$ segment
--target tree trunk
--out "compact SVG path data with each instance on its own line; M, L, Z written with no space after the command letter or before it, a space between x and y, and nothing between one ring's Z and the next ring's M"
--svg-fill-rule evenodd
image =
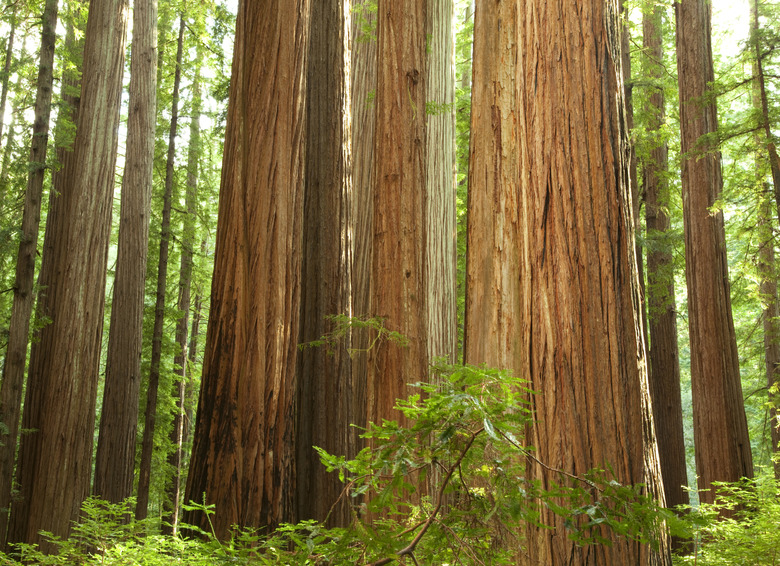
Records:
M191 303L191 289L194 259L195 231L198 209L198 183L199 171L198 162L202 154L201 149L200 121L202 104L200 66L200 48L196 48L197 69L192 85L192 111L189 132L189 141L187 165L187 185L185 199L186 213L184 221L179 277L179 291L177 303L177 309L181 314L177 321L175 339L178 348L174 360L174 372L177 377L172 397L176 400L177 408L173 421L170 438L173 449L168 456L168 462L173 470L173 477L168 485L166 501L164 503L165 516L162 531L168 534L175 534L178 528L183 470L183 455L186 417L185 396L190 375L187 367L189 354L188 347L189 314Z
M155 0L135 0L133 11L133 32L128 122L127 153L122 187L116 273L114 283L104 391L95 468L94 494L113 503L121 502L132 495L134 478L139 395L140 390L145 281L149 232L156 118L157 9Z
M372 423L388 419L404 422L404 418L394 407L397 398L406 398L411 392L406 386L428 376L427 293L426 277L427 221L427 197L425 149L426 76L426 0L380 0L378 24L378 61L376 98L377 116L373 177L373 244L371 270L371 313L384 318L386 327L405 336L409 344L403 348L387 341L377 345L369 352L367 386L367 420Z
M351 216L353 237L352 292L352 309L355 316L364 317L371 315L371 274L373 231L373 186L372 179L376 126L377 43L375 36L361 32L361 22L372 25L376 24L376 13L360 10L367 0L352 0L352 12L358 15L352 17L351 52L350 99L352 111L351 136L352 151L351 176L353 194ZM353 347L358 353L353 356L352 364L353 412L352 424L362 427L366 425L367 357L365 353L371 338L366 330L353 329L351 338ZM360 429L354 428L353 442L360 442L356 432Z
M668 209L670 202L670 190L666 177L668 170L668 146L664 140L651 149L649 157L642 169L648 246L647 271L648 282L647 295L649 330L649 349L650 388L667 506L688 505L689 499L686 489L687 477L683 424L672 251L668 247L666 234L671 227ZM662 8L657 6L643 14L643 42L647 79L656 84L663 79ZM656 138L665 122L665 98L663 88L653 83L646 107L649 137ZM673 546L679 549L681 541L673 540Z
M318 0L311 4L311 27L307 75L307 135L301 291L300 343L310 342L331 331L334 325L325 318L329 315L343 314L351 316L351 273L352 253L349 233L352 189L349 169L351 156L349 109L350 20L341 0ZM305 348L298 356L298 399L297 460L298 518L326 521L333 525L346 526L350 519L350 502L347 497L334 507L344 487L336 473L327 474L313 446L321 447L330 453L354 457L356 449L350 422L353 416L351 366L348 350L351 346L349 335L329 351L324 348Z
M426 109L426 161L427 259L426 277L428 292L428 357L432 361L440 356L451 364L457 360L457 246L455 167L455 112L454 37L452 28L454 0L439 0L428 3L426 24L427 48L426 104L431 107Z
M196 511L187 511L182 520L208 530L212 524L217 538L227 538L231 526L273 528L282 521L295 521L295 459L296 369L301 267L305 100L309 4L307 0L250 2L245 0L239 3L223 166L211 306L195 437L185 499L215 503L215 514L208 518Z
M2 87L0 85L0 145L2 142L2 135L4 127L4 117L11 71L11 66L13 59L13 49L17 23L16 14L17 6L15 3L12 8L12 13L10 19L10 29L8 33L6 48L5 59L1 76ZM0 200L0 207L2 204L2 200Z
M8 541L39 543L45 552L54 549L38 534L41 529L66 537L84 499L89 493L93 434L108 248L111 223L111 210L124 59L127 1L108 0L91 6L87 25L81 101L91 111L80 113L73 158L64 173L57 220L64 225L52 232L59 236L42 259L52 267L40 269L48 277L40 282L47 289L41 312L53 321L42 329L32 348L22 427L36 431L22 436L17 471L21 499L11 512Z
M717 131L717 113L714 101L706 101L708 86L714 79L710 39L710 14L708 0L687 0L675 5L677 28L677 51L682 149L682 181L686 254L686 274L689 302L689 321L695 450L701 502L712 503L715 497L712 481L735 481L742 477L753 477L753 468L739 370L739 362L731 306L723 215L721 211L713 212L712 208L720 197L722 186L720 155L714 143L702 137Z
M174 177L175 155L175 139L177 134L178 120L179 86L180 88L185 23L184 12L180 17L171 108L171 118L168 145L161 225L160 249L158 263L155 311L152 339L152 347L145 413L135 515L138 520L146 518L148 509L157 412L157 404L162 353L162 339L165 314L168 262L170 239L171 206Z
M33 288L39 231L42 196L47 157L52 96L54 55L58 9L58 0L47 0L42 18L41 44L33 129L30 148L29 171L16 267L13 304L8 337L8 344L2 372L2 385L0 389L0 420L7 428L6 435L0 447L0 548L4 547L8 523L8 510L10 509L14 466L19 428L30 323L34 298ZM9 41L13 41L13 27ZM3 98L0 109L4 108Z
M466 296L464 347L464 362L517 371L521 369L521 328L519 324L522 276L519 237L520 159L517 141L518 53L518 2L512 1L499 3L489 2L477 3L475 12L469 170Z
M519 375L529 381L534 422L526 432L526 442L535 447L534 458L528 460L528 478L539 482L544 489L561 479L546 466L571 474L582 474L595 467L606 469L621 484L649 483L650 493L661 491L645 367L628 164L629 155L622 81L619 14L617 1L589 0L574 8L563 1L536 0L527 5L519 34L520 96L517 121L520 145L519 249L522 308L516 324L523 368ZM612 545L578 546L566 536L565 522L546 507L539 507L540 520L554 529L527 527L527 540L530 564L620 564L668 563L668 557L648 554L639 544L607 531L600 532Z

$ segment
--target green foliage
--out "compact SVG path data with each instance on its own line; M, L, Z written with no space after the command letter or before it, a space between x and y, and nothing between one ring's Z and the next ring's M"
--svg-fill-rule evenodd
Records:
M378 0L365 0L359 3L354 3L351 9L352 13L353 23L358 31L356 35L356 41L361 42L376 41L377 25L376 15L378 10Z
M382 342L389 341L401 347L407 346L408 340L403 334L387 329L384 324L384 317L350 317L344 314L325 316L333 325L332 331L316 340L298 345L301 350L314 347L325 347L329 354L334 353L337 347L353 329L360 330L366 330L369 338L369 343L366 349L349 348L348 352L350 356L363 352L367 352Z

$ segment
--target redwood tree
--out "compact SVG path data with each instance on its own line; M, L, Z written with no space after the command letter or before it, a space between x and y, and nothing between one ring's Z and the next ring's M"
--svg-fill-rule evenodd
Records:
M736 341L731 306L723 213L713 209L722 192L721 158L711 135L718 129L716 103L708 93L709 84L714 80L710 31L710 9L708 0L686 0L675 5L682 154L682 182L691 362L695 454L701 501L710 503L715 499L712 481L735 481L742 477L753 477L753 466L741 385Z
M118 129L124 59L127 1L107 0L90 6L84 52L81 102L90 112L80 112L72 159L67 162L59 197L58 227L51 229L56 237L44 251L40 284L46 288L45 297L39 299L39 311L53 321L42 329L32 347L22 427L32 431L22 436L17 469L17 481L20 487L20 501L11 509L8 542L40 543L45 551L53 547L43 541L39 531L46 530L60 536L67 536L83 500L89 493L99 359Z
M309 5L307 0L244 1L239 2L221 184L214 274L201 390L185 500L202 500L215 505L215 514L208 518L196 510L184 513L183 521L214 531L219 538L227 537L231 525L274 528L279 522L295 520L294 437L300 277L304 156L304 124Z

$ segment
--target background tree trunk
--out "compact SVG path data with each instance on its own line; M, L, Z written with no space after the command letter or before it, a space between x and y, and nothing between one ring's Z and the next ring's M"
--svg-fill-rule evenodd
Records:
M371 314L385 318L386 328L404 335L409 342L405 349L387 341L374 347L369 353L367 387L367 421L380 423L382 419L405 420L394 408L396 398L405 398L411 393L406 385L428 376L428 358L426 262L427 232L425 143L426 81L426 0L380 0L378 24L378 61L376 98L377 114L373 177L374 184L373 209L373 244L371 270Z
M182 66L185 17L183 11L180 17L171 108L171 117L169 133L161 226L160 251L158 261L155 310L149 378L145 411L144 424L135 515L137 520L146 518L148 510L152 462L156 424L161 360L167 284L168 260L171 235L171 213L175 160L175 142L178 126L178 108Z
M11 499L14 466L19 428L30 323L34 299L33 288L48 145L52 95L54 56L58 10L58 0L47 0L43 10L39 66L35 107L35 116L30 146L28 179L16 267L13 304L8 337L8 345L4 360L0 393L0 420L7 428L7 434L0 447L0 549L5 545ZM5 89L0 106L0 113L5 109ZM14 28L12 27L8 45L12 45ZM7 87L7 75L2 86Z
M352 189L349 171L351 155L349 110L350 26L349 13L345 13L343 0L318 0L311 4L311 27L307 76L307 136L301 293L300 343L310 342L333 330L333 324L325 317L340 314L351 316L351 274L352 253L349 233ZM298 381L297 478L299 518L324 521L341 494L343 486L336 473L327 474L313 446L321 447L332 454L354 456L356 452L350 421L353 415L351 373L351 362L347 351L351 346L349 333L346 339L331 348L305 348L298 356ZM345 497L329 518L329 524L346 526L350 518L350 497Z
M52 323L44 327L32 348L22 427L37 431L22 436L17 471L21 500L11 511L8 542L40 543L44 550L52 550L51 544L43 543L39 531L44 529L60 536L67 536L81 504L89 492L100 342L102 327L107 256L110 232L120 100L124 62L127 2L123 0L107 0L91 6L87 27L82 80L82 103L91 111L80 114L73 159L69 161L59 199L61 228L54 231L59 237L42 260L53 265L41 271L51 277L40 281L47 288L43 314L52 318Z
M682 150L682 180L691 361L691 375L696 463L701 501L709 504L715 499L712 481L735 481L742 477L753 477L753 467L741 386L737 348L731 306L723 215L721 211L713 212L712 208L720 197L722 188L720 154L712 140L702 137L717 131L717 114L715 102L706 98L709 85L714 79L711 48L709 3L705 0L687 0L675 5Z
M684 440L673 265L673 257L666 242L666 234L671 227L668 209L670 202L670 190L666 177L668 170L668 147L664 140L651 149L648 161L644 163L642 170L648 244L647 273L647 296L649 332L650 389L667 507L689 504L688 492L684 489L687 484L687 471ZM648 79L653 83L661 83L663 76L662 9L659 5L646 10L643 16L643 45L645 52L644 68ZM653 84L645 112L648 117L649 136L658 136L665 121L665 99L662 85ZM681 541L675 540L672 545L679 547Z
M94 494L115 504L131 496L133 491L141 368L145 282L149 237L156 115L157 9L155 0L135 0L133 8L133 32L128 123L127 154L122 187L116 273L114 283L104 391L95 468Z
M218 538L225 538L231 525L274 528L281 521L295 521L295 460L296 364L298 333L304 161L304 124L309 4L307 0L250 2L239 2L221 188L214 273L204 368L192 455L185 500L200 501L205 492L207 503L216 505L216 513L209 519ZM182 520L209 529L209 522L201 512L189 511Z

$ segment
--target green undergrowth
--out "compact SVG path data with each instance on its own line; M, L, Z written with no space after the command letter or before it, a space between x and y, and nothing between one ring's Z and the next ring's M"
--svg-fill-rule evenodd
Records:
M353 519L345 528L328 528L314 521L283 525L270 534L250 529L236 529L229 540L219 540L210 532L187 526L192 538L159 535L156 523L125 520L132 505L113 505L91 498L84 503L82 517L67 540L52 539L60 552L46 556L30 545L18 545L10 555L0 555L0 565L35 564L47 565L294 564L514 564L523 550L523 534L526 524L538 524L544 507L563 517L567 535L579 545L608 544L618 536L657 546L668 525L698 540L696 561L681 559L679 564L773 564L777 562L703 561L705 556L728 556L720 547L738 535L752 541L751 552L769 557L771 544L780 549L776 526L780 517L776 499L766 498L762 489L724 491L723 498L759 498L742 503L753 515L740 515L737 522L715 522L712 509L689 514L684 523L645 495L644 486L620 485L608 471L593 470L580 477L546 467L552 479L546 489L526 478L525 463L537 459L532 448L522 444L522 433L531 418L527 403L531 393L523 383L504 372L480 367L440 364L434 367L430 383L416 383L417 392L396 405L405 416L405 427L392 420L370 425L363 433L367 446L352 460L318 449L323 464L344 482L343 498L348 498ZM216 511L209 505L194 505L209 515ZM775 532L765 535L773 521ZM759 548L759 538L768 543Z

